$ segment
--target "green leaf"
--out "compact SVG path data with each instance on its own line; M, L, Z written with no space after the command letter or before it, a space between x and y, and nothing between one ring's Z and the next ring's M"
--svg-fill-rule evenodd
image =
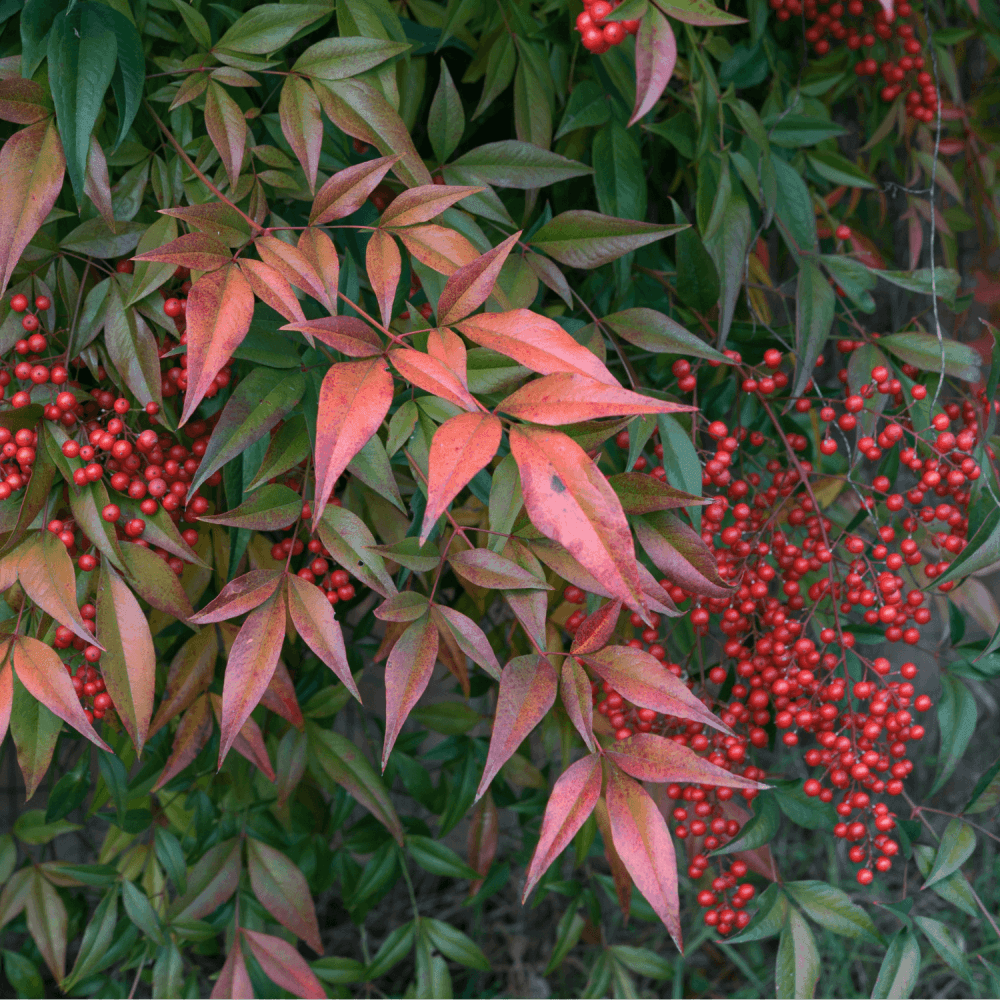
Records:
M931 871L922 888L927 888L958 871L976 849L976 834L972 827L957 818L953 818L948 824L941 838Z
M412 834L405 837L405 845L408 853L419 866L430 873L446 877L475 880L479 878L479 874L462 860L456 853L444 844L429 837Z
M635 346L653 353L667 353L699 357L727 364L731 363L727 357L707 344L700 338L666 315L650 308L638 307L607 315L601 322L612 327L617 334ZM678 239L685 236L686 232L678 235Z
M278 531L294 523L302 513L303 504L301 495L281 484L267 484L247 496L243 503L232 509L218 514L204 516L199 519L210 523L261 531Z
M21 953L4 949L3 954L5 975L9 983L21 997L41 998L46 995L41 975L36 965Z
M708 0L654 0L658 8L665 14L677 20L693 25L707 27L745 23L745 19L729 13L718 8Z
M875 273L864 266L861 262L840 254L823 255L820 259L830 275L857 306L865 312L873 312L876 304L870 293L877 283Z
M331 10L327 5L301 3L303 4L261 4L253 7L239 18L218 41L215 48L247 55L263 55L277 51L287 45L302 28L330 14Z
M883 940L868 914L859 906L852 902L847 894L842 890L822 881L811 880L786 883L784 889L807 915L823 926L840 935L853 938L868 934L879 940Z
M212 44L211 33L207 22L202 14L190 3L185 0L171 0L174 7L178 12L195 41L206 50L210 48Z
M130 921L147 937L157 944L162 945L165 939L160 922L147 896L133 883L127 880L123 880L121 888L124 907Z
M490 970L490 962L473 940L452 925L433 918L421 917L421 927L435 947L446 957L467 967L486 972Z
M759 898L757 911L745 930L727 939L729 944L761 940L775 935L782 931L788 914L788 900L777 884L771 884Z
M632 219L642 219L646 218L647 188L640 148L635 138L618 122L613 120L595 133L592 150L592 162L601 166L594 174L594 182L599 210L606 215Z
M574 87L566 104L566 108L555 136L556 140L578 129L603 125L610 117L609 103L605 93L596 81L584 80Z
M783 114L764 117L763 124L767 127L771 144L794 149L817 144L827 139L843 135L846 131L844 127L816 116L793 114Z
M429 108L427 123L428 135L435 157L444 164L458 146L465 128L465 119L461 98L453 81L445 60L441 58L439 83Z
M876 185L862 170L845 157L838 153L827 151L817 151L807 154L807 158L813 169L825 179L834 184L866 189L875 189Z
M971 984L971 975L965 955L965 942L959 933L941 921L925 916L915 916L915 922L927 937L938 956L958 975Z
M14 824L13 829L14 836L24 843L37 846L48 843L60 835L82 829L80 825L61 819L51 822L46 822L45 811L38 809L21 812Z
M973 890L964 874L960 871L956 871L934 883L931 889L943 899L973 917L978 918L980 913ZM912 853L921 874L926 878L930 873L936 854L935 849L927 845L917 844L912 846Z
M766 844L773 838L780 825L780 811L774 795L768 791L757 795L753 801L754 816L745 823L740 833L726 844L716 849L715 854L731 853L735 851L753 850Z
M772 160L777 180L777 197L775 213L782 235L795 257L804 252L815 252L818 247L815 218L811 196L800 174L776 155Z
M775 970L775 992L779 1000L809 1000L813 997L820 970L820 958L813 934L804 918L793 909L789 911L787 922L780 937Z
M943 363L945 374L967 381L977 381L981 378L980 355L971 345L948 339L938 341L937 337L926 333L913 332L890 334L879 339L879 346L894 354L905 362L927 371L939 372ZM885 272L879 272L883 277Z
M681 301L701 313L708 313L715 305L719 298L720 290L719 276L714 261L707 251L699 235L692 226L676 235L673 247L677 271L676 291ZM675 221L679 223L687 222L679 206L673 201Z
M463 702L455 701L453 702L442 702L425 706L420 706L411 711L410 717L422 726L432 731L446 735L461 735L483 720L483 716Z
M966 546L951 563L946 571L935 579L938 584L974 573L1000 560L1000 510L993 508L979 527L967 542Z
M979 779L968 802L962 812L969 814L976 814L988 811L1000 803L1000 759L997 759Z
M335 37L322 40L309 47L298 59L292 68L295 72L320 80L340 80L359 75L406 51L410 46L405 43L359 36L355 37Z
M63 818L74 809L80 806L90 789L91 781L89 754L82 754L73 768L65 772L58 780L50 792L45 813L45 823L52 823Z
M56 17L63 9L65 5L59 0L25 0L19 19L22 48L21 59L21 73L23 78L30 79L34 77L36 71L46 54L46 45L50 30Z
M782 781L772 781L776 799L782 812L796 824L807 829L829 829L836 821L835 814L832 804L825 803L817 798L806 795L801 782L796 780Z
M921 960L920 946L914 933L908 927L902 927L892 938L884 956L872 994L872 1000L905 1000L910 997L917 983Z
M402 960L412 949L414 941L414 925L411 921L390 932L385 939L365 972L365 982L380 978Z
M974 733L977 719L977 710L974 696L961 681L946 674L941 674L942 694L938 707L938 717L940 732L940 746L937 772L934 783L929 794L933 794L945 784L959 763Z
M309 966L321 981L335 985L344 985L364 981L365 975L365 967L363 963L355 959L331 956L320 959Z
M536 232L530 241L533 248L544 252L559 262L574 267L586 269L596 268L638 248L683 230L686 226L654 224L608 216L587 210L569 210L558 215Z
M560 966L567 955L578 942L587 923L579 911L578 905L571 905L560 919L556 929L556 942L543 975L548 976Z
M657 420L663 452L661 461L666 474L667 482L676 488L700 497L703 491L701 462L690 435L676 419L668 414L657 414ZM700 508L694 507L689 511L696 529L700 528L701 518Z
M912 271L892 271L879 269L875 272L878 277L906 290L919 294L931 295L936 284L937 296L947 300L954 298L961 280L957 271L945 268L936 268L932 278L932 271L928 269Z
M63 238L60 245L63 249L95 257L108 258L124 256L134 250L146 228L145 224L140 222L118 222L113 233L108 227L106 222L100 217L83 222Z
M614 945L610 950L616 959L632 971L642 976L659 979L665 979L674 976L674 964L655 952L647 948L622 945Z
M796 290L796 369L791 394L793 398L800 396L814 374L816 363L830 334L834 321L836 297L827 280L816 266L803 260L800 265Z
M478 147L460 156L452 165L484 182L498 187L525 188L543 187L568 179L593 173L593 169L579 162L542 149L529 143L516 140L503 140Z

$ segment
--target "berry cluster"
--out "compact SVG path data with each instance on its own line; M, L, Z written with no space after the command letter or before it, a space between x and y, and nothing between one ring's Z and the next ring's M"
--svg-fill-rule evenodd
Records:
M93 722L106 717L114 708L112 700L105 687L105 681L96 668L102 654L99 647L88 643L65 626L58 626L52 644L56 650L70 650L65 666L89 722ZM96 635L96 608L91 604L85 604L79 609L85 628Z
M576 18L575 27L580 34L583 46L593 54L602 54L614 46L622 43L629 34L634 35L639 31L640 19L618 20L608 20L609 16L620 4L622 0L584 0L584 9Z

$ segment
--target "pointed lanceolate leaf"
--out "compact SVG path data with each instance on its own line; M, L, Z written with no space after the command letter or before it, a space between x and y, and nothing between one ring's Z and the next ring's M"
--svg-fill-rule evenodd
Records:
M265 485L248 496L242 504L220 514L203 516L198 519L210 523L262 531L277 531L287 527L295 522L302 512L302 499L300 494L281 484L275 483Z
M477 799L483 794L497 773L551 708L555 701L558 683L554 668L545 656L534 654L514 658L503 669L489 750L477 793Z
M325 1000L327 994L305 960L294 947L282 938L258 932L240 929L251 952L266 975L280 987L303 1000Z
M255 247L264 262L277 271L292 285L300 289L317 300L331 313L336 313L336 302L331 299L326 283L306 253L301 249L271 235L262 235L255 240Z
M375 433L388 412L393 396L392 377L384 360L379 357L366 360L339 363L332 366L325 376L320 390L315 449L316 499L314 506L314 523L318 522L338 479L349 463Z
M305 316L297 297L285 276L271 266L260 261L248 258L240 258L239 263L240 269L249 284L254 295L285 318L290 323L305 323Z
M390 352L390 359L393 365L408 382L431 393L472 413L482 413L481 408L453 369L437 358L410 348L400 348Z
M0 189L0 295L4 292L26 246L33 238L53 207L61 191L65 169L65 161L55 122L50 119L17 132L5 141L0 152L0 175L3 179Z
M427 614L409 625L393 648L386 665L385 679L386 689L386 727L381 769L386 767L393 746L410 711L414 707L429 683L437 657L439 639L437 630Z
M283 84L279 105L279 118L282 131L303 168L311 192L315 189L323 131L319 101L310 85L300 77L289 75Z
M500 665L484 632L472 619L452 608L441 605L433 605L431 612L440 629L443 624L449 629L461 650L475 663L484 669L495 679L499 680L501 673Z
M186 422L204 397L217 374L229 360L248 332L253 315L254 299L250 285L237 264L229 264L199 278L192 286L188 296L187 309L188 383L181 423Z
M180 620L187 620L194 612L180 579L166 563L150 549L137 544L123 541L120 547L128 578L137 595L155 608Z
M461 267L450 276L439 298L437 306L438 321L443 325L454 323L464 318L485 302L492 292L501 268L511 250L517 243L522 233L518 231L473 262Z
M617 600L604 604L580 623L575 632L570 652L579 655L597 651L606 646L616 628L623 603Z
M193 270L208 271L214 270L232 261L232 254L229 249L222 241L207 233L196 232L183 235L157 248L138 255L132 258L135 262L159 262Z
M231 188L236 187L244 155L247 137L247 126L243 112L235 101L220 84L211 79L207 90L204 115L206 129L225 167Z
M289 584L288 597L290 617L300 635L314 652L337 676L360 703L361 698L350 670L341 627L328 600L320 588L296 575L288 577Z
M382 341L375 330L357 317L331 316L289 324L281 329L286 330L294 330L321 341L346 355L359 358L368 357L381 353Z
M510 445L519 469L526 510L532 522L544 535L560 544L607 588L610 594L641 614L646 612L630 530L619 500L596 465L579 445L563 433L518 425L510 429Z
M374 536L361 518L342 507L328 506L318 526L318 531L324 546L341 566L350 568L351 574L387 599L397 592L394 582L386 569L383 557L372 549L377 545Z
M625 740L617 742L606 750L607 756L628 774L641 781L692 783L750 789L765 790L768 786L729 772L711 763L688 748L666 738L650 733L640 733Z
M332 175L316 195L309 219L311 225L324 225L332 221L350 215L363 205L397 160L399 156L386 156L351 166Z
M378 302L383 325L387 327L391 319L392 307L401 273L402 265L401 254L392 235L381 229L376 229L371 235L366 248L366 268L372 289Z
M200 919L213 911L232 897L238 886L241 866L242 844L241 839L233 838L211 847L188 872L186 892L172 903L167 912L167 916L171 921L183 918Z
M655 399L623 388L596 381L589 376L563 372L549 375L529 382L497 405L498 409L519 419L542 425L557 426L610 417L691 411L697 407Z
M626 514L630 515L651 513L655 511L708 504L712 502L712 498L703 498L675 488L649 475L634 471L609 476L608 481L619 497Z
M659 100L672 76L677 56L677 44L669 22L657 8L650 4L640 22L640 27L636 39L636 102L628 123L629 127L650 112Z
M602 782L602 768L600 755L595 753L578 761L569 767L555 783L546 806L537 845L526 874L522 901L524 901L550 866L568 845L590 815L600 795Z
M593 753L598 750L593 731L593 694L589 677L574 657L565 657L562 664L559 690L563 706L588 749Z
M673 843L662 814L644 788L616 768L611 768L607 791L607 809L614 848L624 863L634 883L663 922L678 948L682 947L680 926L677 869Z
M560 263L573 267L588 269L597 268L641 247L687 228L683 225L659 224L612 217L588 210L570 210L555 217L535 233L531 240L531 246L546 253Z
M229 953L210 994L211 1000L230 1000L230 998L253 998L254 994L252 985L242 952L240 935L236 934Z
M152 715L155 685L156 655L148 621L131 589L107 560L103 560L97 590L97 633L106 649L101 658L101 671L118 715L139 753L144 745Z
M286 606L284 588L280 589L248 616L231 648L226 667L222 698L221 735L219 760L220 766L238 734L268 687L275 670L284 637Z
M175 732L170 754L156 783L153 787L154 792L174 778L194 760L208 742L213 730L212 714L209 698L201 694L185 712Z
M731 364L731 359L710 346L675 320L656 310L644 307L634 307L606 316L602 321L628 342L644 350L654 353L668 353L699 357L725 364Z
M286 855L251 836L247 841L247 865L252 888L257 899L282 925L302 939L318 954L322 954L323 948L312 898L305 877L300 870Z
M544 375L563 372L586 375L598 381L617 388L619 384L601 361L591 352L580 344L555 321L526 309L517 309L502 313L484 313L465 320L457 324L459 330L477 344L507 356L525 367Z
M65 904L53 885L45 878L40 870L35 870L32 887L26 899L26 921L29 932L57 983L62 981L65 976L68 918Z
M426 596L416 591L404 591L386 600L378 607L374 609L374 616L382 621L399 622L408 623L417 619L427 611L429 601Z
M731 591L719 576L715 558L697 532L668 511L659 511L633 518L633 525L639 542L655 565L672 582L694 593L717 598L730 596Z
M98 735L87 719L62 661L53 648L28 636L21 636L14 641L12 653L13 669L21 683L33 697L61 719L104 750L110 749Z
M110 358L125 385L135 396L140 405L145 406L154 403L158 406L162 405L162 383L157 341L152 331L136 310L124 305L124 298L119 283L114 280L110 285L107 299L104 343Z
M258 569L249 572L229 582L214 600L190 619L193 623L203 625L234 618L253 610L260 606L272 596L281 582L282 576L280 570Z
M449 558L452 566L458 574L478 587L491 590L530 589L548 590L552 588L545 581L506 557L498 555L490 550L477 548L452 553Z
M610 646L601 650L579 657L627 700L640 707L653 709L666 715L698 721L729 734L728 728L661 662L644 650L626 646Z
M502 435L501 421L492 414L470 413L455 416L440 426L432 438L428 462L428 497L421 540L424 542L438 519L450 503L477 473L488 464L495 454Z
M474 187L450 185L426 184L401 192L382 213L381 225L396 228L429 222L457 202L471 195L482 191L483 187Z
M249 761L263 773L269 781L274 782L276 778L264 740L262 731L251 715L232 739L231 749ZM222 698L212 692L209 697L216 720L222 726Z

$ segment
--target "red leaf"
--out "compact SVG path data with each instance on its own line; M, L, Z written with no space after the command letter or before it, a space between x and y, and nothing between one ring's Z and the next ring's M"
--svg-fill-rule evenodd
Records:
M476 548L450 554L449 560L457 573L475 585L489 590L504 589L528 589L549 590L553 589L545 581L512 561L489 550Z
M310 191L314 191L323 136L323 130L319 100L309 83L300 77L288 75L283 86L279 103L279 118L282 131L303 168Z
M400 156L386 156L348 167L332 175L316 195L310 215L310 225L323 225L351 214L361 207Z
M468 864L481 875L482 879L474 881L470 884L469 895L473 896L478 892L493 863L498 845L498 811L491 794L488 789L485 796L480 800L473 813L470 823L467 841L468 849Z
M257 723L252 717L248 717L242 728L234 737L231 748L253 764L272 782L277 780L263 739L263 735ZM217 695L211 693L210 697L214 713L221 726L222 712L222 699Z
M215 80L209 80L204 111L205 125L213 144L218 152L227 172L230 187L235 189L240 172L246 146L247 126L243 112L231 96Z
M281 938L258 932L242 929L241 932L264 973L277 985L304 1000L315 998L326 1000L326 994L317 978L303 958L293 946Z
M102 749L111 750L87 720L64 664L52 647L28 636L20 636L14 639L12 661L14 670L27 691L52 712ZM10 685L12 699L12 679L8 673L6 683ZM9 719L10 703L9 698L7 713Z
M249 615L242 627L229 655L224 680L220 726L222 731L219 758L220 767L234 741L268 686L274 673L284 637L286 608L284 591L280 590Z
M446 209L460 200L484 190L481 186L467 186L427 184L410 188L400 193L382 213L381 224L385 226L400 227L409 226L428 222L442 213Z
M675 851L665 820L646 790L613 767L608 779L607 806L613 844L637 887L663 922L678 948L682 949Z
M195 700L185 713L175 733L170 754L158 779L152 790L156 791L187 767L197 756L207 743L212 733L212 717L208 696L202 695Z
M305 317L300 304L290 284L283 275L268 264L248 258L240 258L238 263L255 296L281 315L291 323L306 323Z
M665 715L701 722L730 735L730 731L721 720L709 711L684 683L648 652L628 646L610 646L601 650L579 657L627 700L640 707L652 709Z
M426 596L415 591L404 591L391 597L386 600L373 611L375 617L382 621L400 622L408 623L417 619L428 610L428 600Z
M148 621L131 589L108 562L103 559L97 589L97 631L106 649L101 658L101 672L117 713L140 755L146 739L152 714L155 688L156 655Z
M633 517L633 525L640 544L657 568L672 582L694 593L712 597L730 597L731 591L719 575L715 557L697 532L674 515L664 511Z
M439 298L437 308L438 320L441 325L454 323L470 314L487 300L492 292L501 268L510 251L516 244L522 234L518 231L494 248L474 261L456 270L449 278Z
M623 918L626 922L629 916L632 890L632 879L613 843L610 821L608 814L606 799L602 797L595 806L594 815L597 827L602 837L605 857L610 869Z
M282 327L283 330L294 330L302 333L309 338L314 337L346 355L358 358L369 357L382 352L382 342L377 332L357 317L332 316L311 320L305 320Z
M49 118L52 113L51 102L45 90L35 82L17 77L11 77L0 82L0 119L18 124L29 125Z
M476 474L489 463L495 454L502 438L502 425L498 417L488 413L469 413L458 415L448 420L437 429L431 441L428 463L427 502L423 529L420 540L422 546L435 524L451 502Z
M480 413L482 409L453 370L429 355L410 348L400 348L390 352L390 360L394 366L406 380L416 386L471 412Z
M290 617L300 635L314 652L337 676L360 703L361 698L349 667L341 626L337 621L332 607L319 587L292 574L289 578L288 600Z
M366 268L371 285L380 309L383 325L387 327L391 319L393 302L401 273L402 264L400 252L392 235L380 229L376 229L371 235L366 248Z
M398 230L397 234L410 254L422 264L444 275L450 275L462 266L473 262L481 255L466 237L452 229L432 224L402 230Z
M197 279L189 291L187 305L188 384L181 423L186 422L204 397L217 374L229 360L248 332L253 314L254 296L250 285L237 264L230 264Z
M285 854L250 836L247 840L247 857L248 871L254 894L258 900L282 925L302 939L318 954L322 954L323 948L312 898L305 877L297 866Z
M336 298L331 299L326 284L306 254L299 248L291 245L276 237L264 235L255 240L255 248L263 261L283 275L291 285L300 289L321 303L332 314L336 312Z
M137 262L159 262L201 271L212 271L232 261L232 255L227 246L214 236L201 232L197 232L184 235L154 250L136 256L131 259Z
M535 654L516 657L505 666L502 672L492 735L483 774L477 792L477 798L483 794L501 768L551 708L555 701L558 682L554 668L545 656Z
M293 682L286 666L279 657L270 681L261 698L260 704L284 719L294 727L301 730L305 724L296 695Z
M484 632L472 619L452 608L446 606L434 605L431 610L432 615L439 626L446 624L462 651L498 681L501 675L500 665Z
M636 103L628 124L628 128L649 112L659 100L673 73L677 55L676 41L669 22L654 5L650 4L642 18L636 41L635 63L636 75Z
M50 119L15 133L3 143L0 153L0 175L3 179L0 189L0 295L4 292L25 248L35 235L53 207L62 189L65 166L65 159L54 120Z
M592 752L597 752L598 748L594 738L593 727L593 695L589 678L578 662L572 657L565 657L562 664L560 682L560 695L564 708L588 748Z
M431 621L429 615L425 615L408 626L389 654L385 674L386 696L386 727L382 760L382 771L386 767L391 750L408 715L427 687L436 661L439 641L437 629Z
M215 629L207 628L198 631L184 643L172 661L167 674L166 690L148 731L149 738L172 719L186 709L202 694L207 690L213 678L215 662L218 652L218 641Z
M604 604L580 623L573 638L571 652L578 655L598 651L607 644L617 625L622 605L622 601L618 600Z
M229 247L241 247L250 236L250 226L247 220L232 207L221 202L209 202L202 204L159 209L159 214L165 215L180 219L187 223L192 229L214 235Z
M202 625L227 620L244 614L258 607L274 594L282 578L282 573L278 570L260 569L251 571L229 582L214 600L190 619L191 623Z
M526 873L522 902L526 899L550 866L568 845L590 815L600 795L602 780L602 768L600 754L592 754L571 765L555 783L547 803L536 848Z
M393 397L393 382L384 358L376 358L335 364L329 370L320 388L315 451L316 495L313 517L314 524L319 520L337 481L349 463L375 433L388 412Z
M607 477L609 483L621 500L624 511L629 515L650 513L656 511L675 508L709 504L715 499L711 497L700 497L675 488L658 480L654 477L640 472L626 472Z
M467 372L467 350L461 338L451 330L447 328L434 328L428 335L426 350L428 355L438 361L452 372L458 379L464 388L468 389Z
M539 424L554 426L618 416L690 411L698 408L644 396L618 386L613 387L586 376L567 373L558 373L531 381L499 403L497 408L520 419Z
M553 320L526 309L516 309L509 312L480 314L457 324L460 331L475 343L505 355L534 371L544 375L563 372L586 375L599 382L618 388L618 382L599 359L586 348L579 344Z
M0 652L2 652L3 665L0 669L0 744L2 744L8 729L13 699L13 676L10 664L6 660L10 642L0 643Z
M171 921L181 918L199 919L210 913L231 898L238 886L241 866L242 839L233 838L216 845L208 850L188 872L186 893L173 902L168 911L168 916Z
M606 750L607 757L612 760L625 772L641 781L694 783L761 790L765 790L767 786L727 771L711 763L688 748L663 737L650 733L638 733L629 739L617 742Z
M338 256L332 240L323 230L312 227L304 229L300 234L297 245L298 249L314 269L322 284L330 303L329 310L335 314L337 310L340 264Z
M596 465L576 442L563 433L516 425L509 430L510 445L520 473L525 507L531 521L545 536L558 542L607 588L611 595L642 615L646 613L630 529L619 500Z
M253 989L241 950L239 933L234 938L232 946L221 971L210 994L211 1000L253 1000L254 994Z

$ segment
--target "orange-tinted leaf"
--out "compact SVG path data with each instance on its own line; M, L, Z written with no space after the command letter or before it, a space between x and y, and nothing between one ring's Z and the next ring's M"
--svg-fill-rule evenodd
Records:
M669 22L655 6L649 6L643 16L637 36L635 61L636 71L636 101L628 126L632 125L650 111L660 98L673 73L677 55L676 41Z
M382 621L401 622L410 622L415 620L425 613L428 607L428 598L416 591L404 591L389 598L374 610L375 617Z
M57 983L65 977L65 968L68 922L67 912L61 897L54 887L42 874L41 870L35 870L32 888L26 898L26 921L29 932Z
M472 619L450 607L435 604L431 609L431 613L439 628L445 626L451 632L462 651L475 663L484 669L495 679L499 680L501 675L500 665L484 632Z
M279 657L269 683L261 697L261 705L283 718L294 727L300 729L304 726L304 721L296 695L293 682L286 666Z
M167 912L169 919L200 919L213 911L230 899L238 886L241 866L242 844L241 839L233 838L211 847L188 872L186 892L172 903Z
M52 113L51 101L42 87L33 81L16 76L0 81L0 119L17 124L30 125L50 117Z
M450 275L460 267L473 262L479 257L479 253L473 244L464 236L454 230L434 224L431 224L398 231L397 234L410 254L421 263L441 274Z
M160 214L183 220L194 230L212 235L231 248L240 247L250 238L250 225L234 208L221 202L209 202L202 204L160 209Z
M654 477L640 472L626 472L608 476L608 481L621 500L623 508L628 515L649 513L660 510L708 504L713 501L713 497L700 497L675 488L658 480Z
M607 807L613 844L637 887L663 922L678 948L682 948L675 851L664 818L645 789L616 768L610 769L607 792Z
M234 643L227 662L223 690L220 726L222 730L219 759L220 766L237 736L261 698L274 673L284 637L286 606L284 590L280 589L249 615Z
M319 587L295 575L290 575L289 580L288 600L291 619L300 635L314 652L334 673L345 685L354 697L362 701L349 667L341 627L327 598Z
M528 368L543 375L566 373L584 375L615 388L620 388L618 382L599 359L586 348L579 344L555 321L526 309L518 309L507 312L478 314L457 324L459 330L475 343L509 357Z
M537 654L516 657L506 664L502 672L492 735L483 774L477 792L477 797L481 796L501 768L551 708L555 701L558 683L556 672L547 658Z
M481 408L452 369L435 358L411 348L400 348L390 352L390 360L394 366L406 380L414 385L473 413L482 413Z
M118 715L139 753L145 743L152 713L155 684L156 655L148 621L131 589L105 559L102 563L97 590L97 631L107 651L101 657L101 671Z
M234 938L232 946L221 971L210 994L211 1000L253 1000L254 994L252 985L242 953L239 933Z
M218 652L218 639L214 628L202 628L184 643L173 659L169 668L164 696L150 725L148 733L150 737L172 719L193 704L195 700L207 690L213 678L215 662Z
M282 574L279 570L259 569L249 572L229 582L212 602L190 619L192 623L202 625L230 619L248 612L258 607L274 594L282 578Z
M568 845L591 813L600 795L602 780L601 758L599 754L591 754L570 766L555 783L546 806L537 845L526 874L522 902L526 899L550 866Z
M629 915L632 889L632 880L627 869L614 846L606 799L602 796L595 806L594 813L595 820L603 841L604 853L610 869L623 918L627 920Z
M300 289L324 305L330 313L336 312L336 299L331 299L327 291L326 285L316 269L302 250L275 237L264 235L255 240L255 247L263 261L282 274L291 285Z
M672 582L694 593L717 598L730 596L731 590L720 577L714 555L697 532L668 511L659 511L633 518L633 525L640 544L657 568Z
M530 589L548 590L552 589L545 581L512 561L487 549L476 548L450 554L449 560L457 573L475 585L489 590Z
M467 350L461 338L451 330L447 328L435 328L429 332L426 347L427 354L439 362L454 373L464 388L468 389L467 370Z
M319 520L337 481L349 463L375 433L388 412L393 394L392 377L383 358L377 357L364 360L338 363L332 366L325 376L320 390L315 449L316 499L314 507L314 524Z
M209 79L208 73L196 72L186 76L182 82L168 110L172 111L200 97L207 87Z
M210 80L207 90L204 113L206 129L225 166L231 188L235 188L240 173L246 145L247 129L245 118L241 109L220 84Z
M679 610L670 596L641 561L638 565L641 584L650 609L670 617L681 617L685 612Z
M172 241L154 250L135 256L134 261L160 262L202 271L212 271L232 261L232 255L227 246L214 236L203 232L196 232L183 235Z
M426 184L403 191L392 201L382 214L381 222L382 226L403 227L429 222L452 205L470 195L483 191L483 187L448 185Z
M279 103L279 118L282 131L303 168L310 191L314 191L323 136L323 130L319 100L309 83L300 77L288 75L283 86Z
M232 749L256 766L270 781L274 782L276 777L264 742L263 735L257 723L252 717L248 717L243 726L235 736L232 742ZM222 698L214 694L209 694L214 714L221 727L222 713Z
M7 659L7 651L10 643L1 643L0 648L3 664L0 668L0 744L2 744L8 730L13 700L13 678L12 669Z
M371 235L366 248L366 267L370 283L379 305L383 325L387 327L390 321L393 302L401 273L402 262L399 250L391 234L377 228Z
M24 249L34 236L53 207L61 191L65 169L65 159L54 120L50 119L17 132L5 141L0 152L0 175L3 179L0 189L0 295L4 292Z
M598 748L594 738L593 727L593 695L589 678L584 670L573 657L565 657L562 664L559 689L562 702L570 719L591 752L596 752Z
M382 342L378 334L373 328L357 317L331 316L310 320L299 321L280 328L284 330L294 330L302 333L308 338L315 338L348 356L358 358L369 357L382 352Z
M247 857L248 871L254 893L258 900L282 925L302 939L316 952L321 954L323 950L315 911L307 882L301 871L286 855L262 842L251 837L247 841Z
M303 230L299 236L297 247L314 269L320 280L330 304L329 311L335 313L337 309L340 266L340 262L332 240L322 229L310 227Z
M470 886L470 896L474 896L479 890L493 863L498 845L499 814L491 793L488 789L475 808L470 823L467 841L468 849L468 864L483 877L479 880L473 881Z
M429 683L437 657L439 637L437 629L431 621L429 615L425 615L408 626L396 643L388 657L385 674L386 696L386 726L381 768L384 772L393 746L409 713L421 696Z
M266 975L281 988L304 1000L325 1000L326 994L318 980L304 959L294 947L283 939L270 935L243 929L242 933L253 955Z
M627 773L641 781L694 783L763 790L769 787L729 772L711 763L688 748L663 737L650 733L638 733L626 740L617 742L606 751L608 757Z
M177 728L172 745L171 752L158 779L152 790L156 791L185 769L197 756L207 743L212 733L212 716L208 696L200 695L186 711Z
M645 614L645 604L639 578L631 532L619 500L596 465L579 445L565 434L527 426L514 426L509 431L511 450L518 465L526 510L531 521L545 536L559 543L615 597L640 614Z
M608 643L617 625L622 605L620 600L604 604L580 623L573 638L571 652L577 654L590 653L601 649Z
M437 309L439 323L443 325L457 322L471 313L486 301L492 292L501 268L510 251L516 244L521 234L519 230L493 249L484 254L475 261L456 270L449 278L439 298Z
M26 636L19 636L14 640L12 654L13 668L18 678L30 694L53 713L105 751L110 749L98 735L85 715L62 660L51 646Z
M55 535L47 531L40 534L19 551L16 565L18 578L25 593L31 600L60 624L68 628L89 644L101 645L85 625L78 608L76 594L76 578L73 563L64 546Z
M254 295L285 318L291 323L305 323L305 317L300 304L290 284L283 275L266 263L248 258L239 258L240 269L247 280Z
M435 618L439 639L438 658L446 667L459 683L464 697L468 699L471 693L471 689L465 655L458 643L451 629Z
M458 414L448 420L437 429L431 441L428 464L427 502L423 528L420 540L422 545L439 518L451 502L476 474L494 457L502 436L502 424L495 415L487 413Z
M648 652L628 646L609 646L601 650L579 657L627 700L640 707L653 709L666 715L698 721L728 734L731 732L721 720L708 710L684 683Z
M253 315L254 301L253 290L238 265L231 263L199 278L189 290L187 305L188 386L181 422L185 423L206 394L216 375L229 360L248 332Z
M361 207L399 157L395 156L387 156L348 167L332 175L316 195L310 215L310 225L323 225L351 214Z
M618 386L612 386L583 375L561 372L531 381L499 403L497 408L520 419L539 424L554 426L618 416L691 411L696 407L659 400L636 393Z

